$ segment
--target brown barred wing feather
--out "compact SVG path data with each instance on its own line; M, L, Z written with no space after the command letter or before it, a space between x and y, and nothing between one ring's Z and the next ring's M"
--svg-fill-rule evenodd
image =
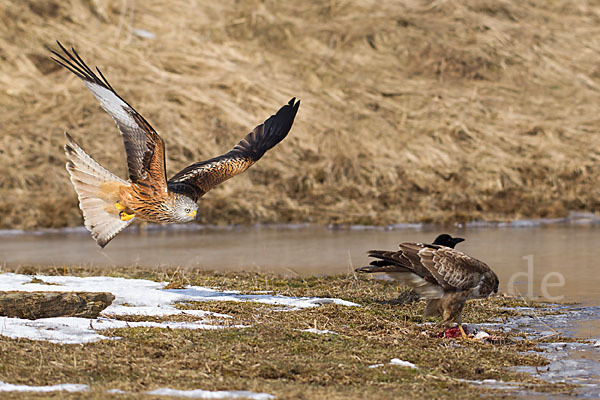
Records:
M263 124L259 125L239 142L227 153L209 160L193 164L174 175L168 182L168 186L171 191L187 195L196 200L213 188L223 182L245 171L263 156L265 152L272 148L286 137L290 130L299 107L300 103L293 98L276 113L266 120Z
M476 287L480 283L484 273L491 270L486 264L457 250L451 249L446 247L442 247L434 252L425 250L421 252L424 257L431 258L431 267L435 270L437 279L443 287L452 288L456 290L466 290Z
M445 261L436 256L437 252L444 247L435 245L428 245L416 243L403 243L399 245L400 248L399 253L405 254L407 258L411 259L412 272L424 278L441 286L444 290L453 289L453 287L447 284L444 278L437 269L443 268L441 264Z
M399 245L400 249L397 253L402 254L404 258L409 259L412 272L424 278L435 282L445 290L465 290L473 288L479 284L484 273L491 270L486 264L457 250L443 246L412 243L403 243Z
M61 43L57 42L63 53L51 50L55 57L53 60L79 77L100 103L102 107L114 120L122 136L126 151L129 175L131 181L135 183L142 181L152 184L161 190L166 191L166 182L164 142L146 120L132 107L118 95L98 68L96 68L97 74L89 68L73 48L70 53Z

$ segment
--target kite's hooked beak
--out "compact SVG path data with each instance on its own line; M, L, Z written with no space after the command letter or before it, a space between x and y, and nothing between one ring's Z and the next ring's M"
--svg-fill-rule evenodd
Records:
M197 213L197 211L196 210L192 211L193 212L186 214L189 216L193 218L195 218Z

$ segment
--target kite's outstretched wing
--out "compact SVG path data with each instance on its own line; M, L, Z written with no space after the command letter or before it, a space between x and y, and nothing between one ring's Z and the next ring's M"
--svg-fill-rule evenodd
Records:
M131 181L135 183L144 182L153 186L157 189L166 191L165 153L163 141L149 123L124 100L117 94L97 67L96 68L97 74L85 64L73 47L70 53L61 43L57 42L63 54L53 50L50 51L58 58L51 57L56 62L80 78L86 86L98 100L105 111L111 115L122 135L126 151L129 175Z
M262 157L266 152L286 137L294 121L300 102L292 98L288 104L279 109L277 113L266 120L263 124L259 125L228 152L215 158L190 165L173 176L168 182L168 187L172 191L188 195L196 200L215 186L234 176L243 172Z

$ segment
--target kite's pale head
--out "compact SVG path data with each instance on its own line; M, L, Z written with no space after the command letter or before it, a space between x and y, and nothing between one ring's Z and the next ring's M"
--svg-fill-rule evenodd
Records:
M198 206L196 202L190 198L184 195L180 195L176 194L173 203L173 208L169 211L171 211L173 220L177 222L189 222L195 219L197 215Z

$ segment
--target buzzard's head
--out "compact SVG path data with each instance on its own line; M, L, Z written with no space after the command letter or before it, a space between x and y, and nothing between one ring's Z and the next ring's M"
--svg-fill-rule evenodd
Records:
M195 219L197 214L198 206L196 202L190 198L184 195L176 195L173 204L173 208L169 211L171 212L171 216L175 221L183 223L191 221Z
M435 245L439 245L449 247L454 249L455 245L465 240L464 238L454 238L448 234L442 234L437 237L433 243Z

